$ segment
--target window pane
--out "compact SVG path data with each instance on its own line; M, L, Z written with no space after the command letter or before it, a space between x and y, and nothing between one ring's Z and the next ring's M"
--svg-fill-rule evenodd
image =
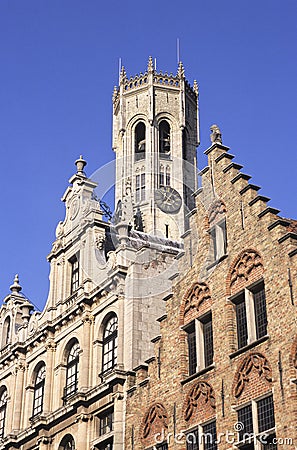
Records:
M273 434L269 436L265 439L267 442L267 443L262 445L262 450L277 450L277 444L273 443L273 440L274 442L276 438L275 434Z
M217 441L216 428L216 423L215 421L208 424L203 427L203 436L204 446L204 450L217 450L217 444L216 439Z
M100 419L100 436L101 436L112 431L113 429L113 411L108 411L108 412L101 416Z
M272 428L274 428L275 425L274 412L273 397L271 396L258 401L257 405L258 415L258 428L260 433L268 430Z
M106 324L103 336L103 366L102 371L104 372L112 368L116 365L117 361L117 355L118 333L118 321L116 316L113 316Z
M210 317L207 322L203 323L203 327L204 347L204 356L205 368L213 363L213 335L212 324L212 320Z
M264 288L261 289L253 293L254 303L255 312L256 326L257 339L261 338L267 334L267 322L266 303L265 292Z
M247 345L248 338L247 325L246 307L245 304L244 296L243 294L240 298L239 302L235 305L236 310L237 332L238 347L239 349Z
M195 326L194 324L187 330L188 348L189 369L189 375L196 373L197 364L196 343L196 339Z
M249 435L252 435L253 431L252 410L252 407L253 406L249 405L245 407L238 410L238 423L244 424L243 425L243 430L239 431L239 440L247 440L249 437Z
M6 413L7 405L7 392L6 390L2 392L0 399L0 438L3 438L4 434L5 426Z
M199 439L198 430L197 428L188 433L186 433L186 450L198 450L199 448Z

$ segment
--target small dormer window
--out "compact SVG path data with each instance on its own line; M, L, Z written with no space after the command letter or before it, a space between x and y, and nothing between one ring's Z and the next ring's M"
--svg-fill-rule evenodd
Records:
M159 150L160 156L161 158L165 158L170 156L171 148L170 129L170 125L166 120L162 120L159 125Z
M135 128L135 161L139 161L140 160L145 159L146 145L146 130L145 125L143 122L139 122Z
M71 294L72 294L78 289L79 285L79 263L77 255L76 255L72 257L70 261L71 267Z

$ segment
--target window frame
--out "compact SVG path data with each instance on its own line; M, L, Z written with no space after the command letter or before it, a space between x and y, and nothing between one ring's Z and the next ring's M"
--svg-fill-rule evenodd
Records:
M70 291L70 295L74 294L77 290L79 288L80 280L80 273L79 256L80 255L76 254L71 257L69 261L71 266L71 276Z
M268 336L267 331L268 324L267 313L266 293L264 280L262 279L246 287L230 297L229 299L233 305L235 313L236 327L236 333L237 351L238 351ZM261 316L262 323L259 323L260 319L260 315L257 312L257 307L256 302L258 301L256 297L259 293L263 295L260 298L262 311ZM245 310L245 317L243 320L239 316L239 306ZM260 333L259 330L260 326L262 327ZM239 318L243 322L240 324Z
M99 421L99 435L100 437L105 436L105 435L114 431L114 412L113 408L109 409L102 412L98 415Z
M214 363L213 327L212 312L208 311L183 327L184 330L187 334L188 362L188 366L189 376L193 375L205 369L212 367ZM209 346L209 342L207 342L207 338L211 335L210 342L210 349ZM210 327L211 332L206 330L206 326Z
M139 121L138 121L134 128L134 160L135 162L143 160L146 158L146 124L141 120ZM140 143L143 143L144 140L144 150L140 150L139 147ZM142 128L140 132L140 127L141 129L143 125L143 130Z
M103 331L102 348L102 372L103 374L111 370L116 366L117 362L118 340L118 318L116 314L112 314L105 323ZM107 329L109 325L110 330L107 335ZM108 354L111 357L107 357Z
M186 450L218 450L217 433L217 423L216 418L212 418L206 422L198 425L190 429L185 431L184 433L186 437ZM214 427L214 433L211 442L208 442L205 436L210 436L206 429L210 427ZM196 436L196 442L188 442L187 436L188 436L194 433Z
M35 374L34 389L33 405L32 414L32 418L35 417L43 412L44 402L44 391L46 372L46 368L45 364L42 364L38 369Z
M211 239L213 259L214 262L220 261L220 259L227 255L228 242L227 237L227 227L226 218L225 218L210 226L209 232Z
M64 399L68 398L77 392L78 388L79 365L79 361L80 347L79 343L77 341L72 343L71 347L69 348L67 356L66 371L66 381L64 389Z
M246 431L247 436L245 436L244 429L238 432L238 442L234 445L241 450L247 449L252 445L255 450L265 450L266 446L270 444L268 441L265 445L261 440L264 436L272 440L275 436L275 416L273 394L270 392L265 395L258 398L252 400L237 408L236 409L238 421L243 423L239 414L239 412L246 408L250 408L252 419L252 431ZM269 424L269 428L263 427L265 428L261 429L260 428L259 405L266 400L271 399L272 411L273 412L272 419L272 423ZM267 419L267 412L264 411L263 419ZM272 444L276 450L277 444Z
M6 388L4 388L1 393L0 396L0 439L4 439L3 438L5 435L5 429L7 414L8 393L8 392Z

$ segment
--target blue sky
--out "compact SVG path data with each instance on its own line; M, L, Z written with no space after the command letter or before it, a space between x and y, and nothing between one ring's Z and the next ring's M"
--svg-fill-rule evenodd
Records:
M244 165L243 171L253 176L251 182L262 186L261 193L271 197L271 206L279 208L283 216L296 217L296 173L297 37L297 0L233 0L151 2L82 0L0 0L0 134L2 206L0 268L0 299L7 294L15 273L19 273L24 293L41 309L47 298L49 267L45 257L50 251L57 222L64 219L64 205L59 201L75 168L73 162L81 153L88 162L86 169L88 175L113 158L111 147L112 90L118 79L118 58L122 57L128 76L145 71L149 54L156 58L158 70L177 72L176 39L180 38L181 56L189 83L197 79L200 90L201 145L198 150L199 168L205 165L204 151L209 145L209 127L215 122L221 127L224 142L236 156L235 161Z

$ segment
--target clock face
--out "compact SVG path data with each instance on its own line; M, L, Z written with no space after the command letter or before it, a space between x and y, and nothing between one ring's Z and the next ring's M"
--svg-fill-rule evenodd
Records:
M160 210L166 213L173 213L178 212L181 207L182 203L182 199L180 195L176 190L169 186L164 186L166 187L162 187L155 191L155 201Z

